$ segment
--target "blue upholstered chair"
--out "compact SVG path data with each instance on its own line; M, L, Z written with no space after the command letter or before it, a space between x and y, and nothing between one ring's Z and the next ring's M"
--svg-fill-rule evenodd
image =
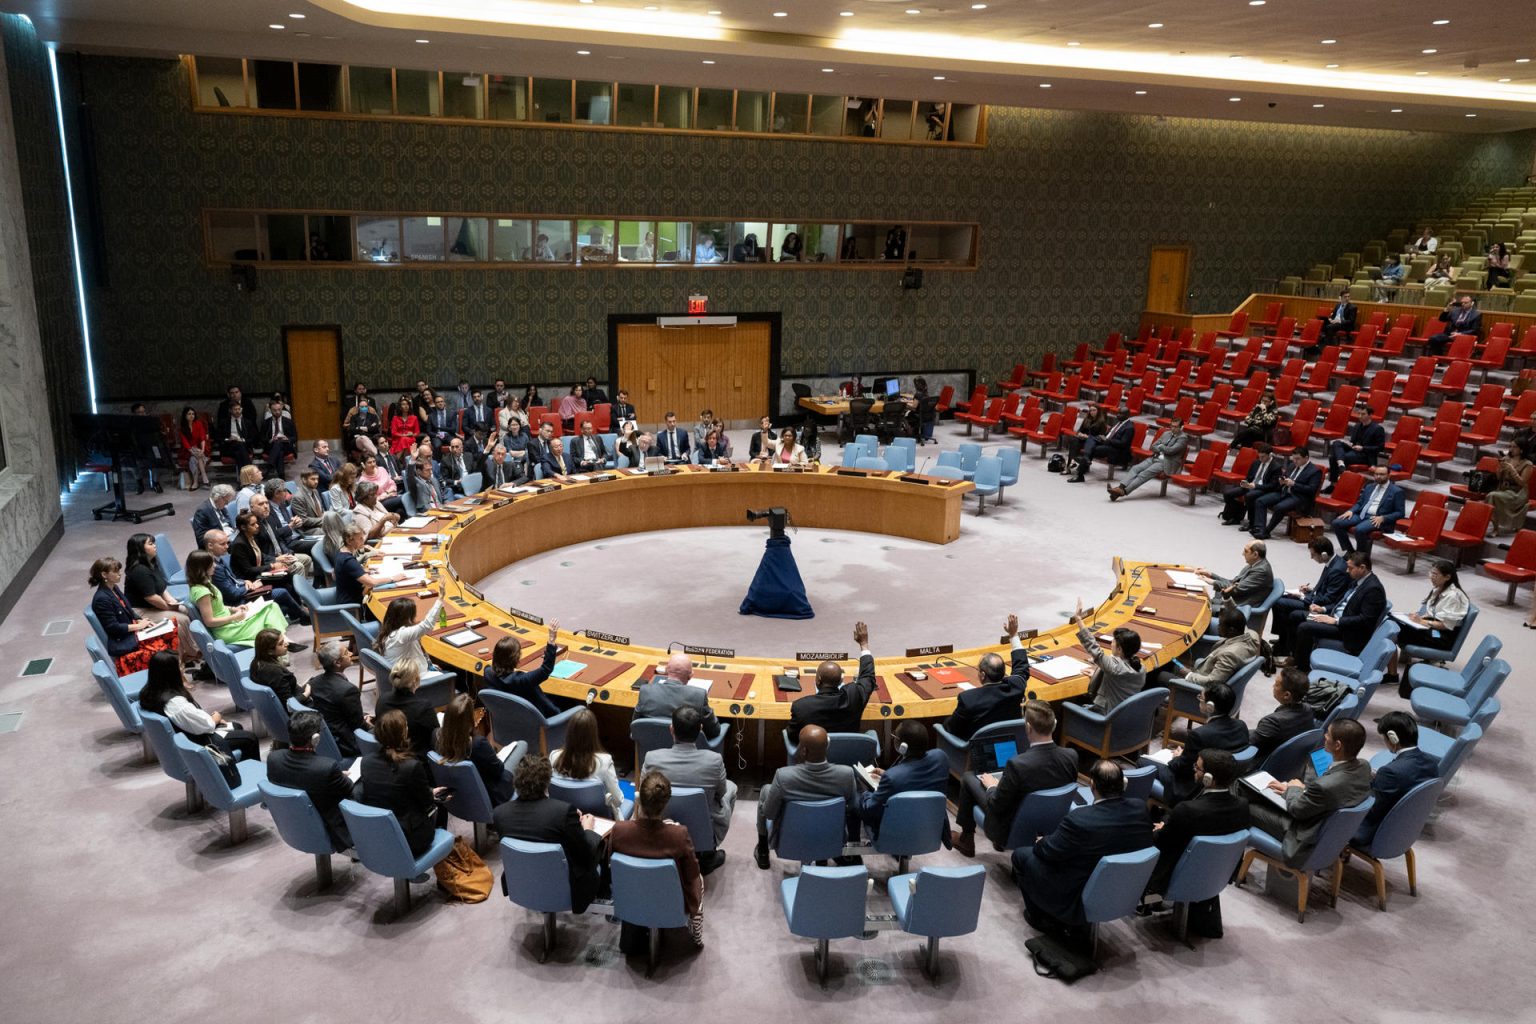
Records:
M1155 763L1150 763L1122 769L1125 783L1124 795L1127 799L1144 801L1150 799L1163 800L1163 790L1157 775L1157 767ZM1078 785L1078 798L1080 803L1086 805L1093 802L1091 785Z
M688 829L695 852L701 856L712 853L717 849L710 806L703 789L698 787L672 786L670 799L663 813L664 818L681 824Z
M856 460L855 467L860 470L881 472L888 469L886 462L883 458L866 455L862 455Z
M974 492L978 498L977 516L984 514L986 497L999 495L1001 488L1002 462L994 457L980 458L975 467L973 483Z
M1260 601L1254 604L1239 604L1238 609L1243 612L1247 619L1248 628L1262 635L1266 618L1273 606L1284 593L1286 588L1283 580L1275 578L1268 594Z
M868 457L872 457L869 450L864 445L856 443L844 444L841 459L841 466L855 469L860 459Z
M466 495L478 494L483 488L483 474L476 472L465 473L461 480L462 488ZM610 453L613 449L610 443L607 449Z
M185 789L185 804L188 815L199 812L203 806L203 800L190 772L175 742L175 731L169 720L158 714L140 709L141 721L163 771L168 777L183 784Z
M815 961L818 980L825 984L830 940L837 938L862 938L866 928L865 905L868 875L865 866L821 867L806 865L798 876L781 880L781 902L790 934L816 940Z
M1100 925L1135 913L1155 866L1159 853L1155 846L1142 850L1102 857L1084 887L1082 901L1085 922L1090 926L1090 955L1096 958Z
M865 732L851 733L828 733L827 761L834 764L849 765L860 763L868 765L873 764L879 759L879 734L874 729ZM787 727L781 732L790 763L795 763L798 752L798 744L792 743Z
M1511 665L1503 659L1496 659L1483 666L1465 697L1458 697L1435 689L1423 688L1412 691L1411 708L1421 722L1426 721L1464 726L1475 718L1485 702L1495 696L1511 672Z
M1243 858L1236 883L1242 886L1254 859L1263 860L1269 868L1294 879L1297 883L1297 913L1299 922L1305 922L1311 875L1332 866L1336 869L1340 855L1374 802L1374 797L1368 797L1353 808L1341 808L1331 813L1321 827L1315 848L1299 867L1291 867L1284 862L1280 840L1259 829L1251 829L1248 841L1250 848Z
M1061 705L1066 714L1062 720L1062 745L1079 747L1107 759L1141 751L1149 746L1155 732L1155 716L1170 692L1156 687L1134 695L1104 714L1091 707L1069 703Z
M1336 720L1340 718L1358 719L1360 704L1358 694L1349 694L1336 704L1327 714L1319 724L1319 728L1323 730L1325 734L1329 726Z
M529 750L545 753L563 747L566 725L580 707L571 708L547 719L532 704L517 696L493 689L482 689L478 695L491 718L492 735L498 745L504 746L521 740L527 744Z
M1078 798L1079 792L1077 784L1072 782L1055 788L1034 791L1024 797L1011 825L1005 848L1010 849L1032 846L1038 837L1052 832L1071 809ZM973 811L977 827L984 824L985 812L979 807Z
M354 735L361 757L381 750L382 746L372 733L362 728L354 729Z
M1460 655L1461 650L1472 630L1474 624L1480 613L1479 607L1474 603L1469 603L1468 612L1459 625L1450 648L1446 649L1410 644L1403 647L1403 657L1411 661L1424 661L1440 664L1453 663Z
M671 733L671 721L664 718L640 718L632 721L630 729L631 737L635 745L635 765L637 769L644 765L646 756L654 750L670 749L674 743ZM720 752L723 748L726 737L731 727L730 723L721 723L720 731L713 740L707 739L701 730L696 740L696 746L700 749L708 749Z
M946 450L939 453L936 467L951 467L960 471L960 475L957 479L965 479L963 468L961 462L961 457L958 450Z
M125 693L117 678L108 667L99 662L93 662L91 668L92 676L113 710L124 729L140 738L144 763L154 763L155 751L146 733L136 702Z
M979 749L987 749L999 742L1012 741L1019 752L1026 750L1029 742L1023 718L989 724L976 731L970 739L962 739L953 735L940 724L933 727L940 747L949 761L950 773L958 779L971 769L970 752L973 746Z
M324 822L306 792L277 785L263 778L257 785L261 801L271 816L283 841L294 850L314 855L317 887L320 892L329 889L333 880L331 856L336 851Z
M625 798L617 812L606 803L606 791L603 783L594 779L576 781L556 775L551 778L549 785L549 795L575 807L580 811L604 818L627 819L633 810L633 801Z
M905 462L903 472L915 472L916 462L917 442L915 438L907 437L895 437L887 448L887 456L894 449L903 453Z
M419 857L413 856L399 822L390 810L366 805L349 799L341 801L340 808L354 843L354 849L360 861L368 870L394 880L394 910L397 917L408 912L411 904L410 883L448 856L453 847L454 837L448 830L436 829L432 845Z
M456 677L454 672L439 669L422 674L417 694L431 702L434 707L444 707L453 696ZM393 692L388 678L392 662L370 647L359 650L359 659L374 676L378 699L382 700Z
M1501 638L1487 633L1459 670L1419 662L1409 667L1406 673L1406 678L1411 688L1425 687L1464 697L1481 669L1500 655L1503 646Z
M910 472L907 464L912 455L911 451L892 445L887 446L884 457L881 461L881 468L891 472L903 473Z
M539 956L539 963L545 963L556 942L556 914L573 911L568 866L562 847L558 844L530 842L504 836L499 843L508 900L515 905L542 915L543 942Z
M296 598L305 605L311 617L315 647L327 638L352 635L351 624L339 614L344 610L351 612L355 616L360 609L359 605L341 602L336 587L317 588L302 574L295 573L292 577L292 585Z
M1385 671L1396 648L1400 628L1394 620L1385 617L1376 628L1359 656L1350 655L1346 651L1326 648L1313 651L1309 680L1329 679L1344 682L1352 687L1358 685L1359 678L1372 671Z
M260 802L261 794L256 786L267 777L265 765L259 762L236 761L240 777L240 784L232 789L221 773L208 748L194 743L184 735L177 733L173 739L188 770L205 802L228 814L230 845L238 845L247 838L246 808Z
M653 974L658 958L661 936L660 929L686 927L688 923L681 881L675 861L668 859L640 858L615 852L610 860L614 917L622 922L647 929L649 933L647 976Z
M873 434L857 434L854 443L863 447L868 455L879 455L879 441L877 435Z
M484 846L492 818L493 807L491 798L476 767L470 760L446 763L438 752L432 750L428 755L430 769L436 785L448 787L452 791L446 806L449 814L472 824L476 851ZM513 756L518 756L515 750Z
M123 675L118 674L115 662L107 652L106 646L94 634L86 635L85 647L93 663L102 665L116 681L120 690L128 700L136 700L147 678L147 669Z
M982 446L974 442L966 442L960 444L957 449L959 457L959 464L963 475L966 480L974 480L982 453Z
M1336 905L1342 877L1342 868L1354 857L1358 857L1373 867L1377 893L1378 909L1385 911L1387 901L1387 888L1383 862L1401 856L1405 858L1410 894L1416 896L1416 860L1412 847L1422 833L1446 780L1437 778L1421 782L1408 791L1387 813L1378 826L1369 843L1357 844L1352 838L1343 852L1333 877L1332 897Z
M334 581L335 577L334 563L330 555L326 553L324 539L322 538L309 549L310 556L319 570L323 581Z
M1246 829L1220 836L1204 835L1193 838L1176 864L1163 897L1175 905L1175 925L1179 938L1192 948L1188 938L1188 918L1189 904L1204 901L1219 896L1229 883L1243 856L1248 842L1250 830Z
M928 471L927 475L942 479L947 479L959 481L964 480L964 474L958 465L947 465L941 462ZM943 455L948 453L941 453L941 460Z
M895 794L889 798L880 822L879 832L870 843L874 852L898 858L898 873L905 874L909 871L911 857L935 852L940 848L948 828L948 816L945 794L934 791L910 791Z
M1441 779L1448 784L1464 761L1487 731L1500 709L1500 702L1496 699L1487 700L1477 718L1462 729L1454 739L1426 726L1419 730L1420 749L1437 757L1440 763L1438 772ZM1373 769L1379 766L1373 757L1372 762Z
M1301 733L1282 743L1271 752L1260 768L1277 779L1285 780L1300 777L1304 763L1312 752L1323 747L1324 731L1319 727Z
M846 802L839 797L814 801L787 801L782 806L782 820L776 829L769 829L776 839L775 851L780 858L808 863L832 859L842 855L846 830Z
M922 967L935 984L938 978L938 943L941 938L969 934L976 931L985 879L985 868L979 864L957 867L926 867L914 874L900 874L888 880L887 887L898 923L904 932L924 937L928 940L922 956Z
M168 534L158 532L155 536L156 557L169 585L185 585L187 581L183 565L176 553L174 547Z
M1203 724L1208 718L1201 709L1201 699L1204 687L1200 684L1177 678L1170 680L1168 707L1163 730L1163 739L1165 746L1169 741L1174 720L1180 718L1188 719L1192 724ZM1255 657L1244 663L1226 682L1234 691L1235 700L1230 716L1235 719L1240 718L1241 705L1248 685L1263 665L1262 658Z
M250 701L256 717L264 726L267 733L275 740L286 744L290 742L288 723L289 713L274 691L265 685L246 680L243 684L246 696Z
M340 761L349 765L352 759L343 757L328 724L322 716L320 723L320 737L315 748L317 755ZM290 715L302 711L313 710L305 705L296 697L290 697L285 708Z

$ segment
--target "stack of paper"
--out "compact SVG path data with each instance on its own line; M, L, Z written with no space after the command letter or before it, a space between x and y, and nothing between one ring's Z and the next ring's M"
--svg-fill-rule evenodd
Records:
M1168 570L1167 573L1171 584L1182 589L1207 590L1208 584L1202 577L1195 573L1182 570Z
M418 529L426 527L432 524L433 520L429 517L423 516L413 516L402 521L399 525L401 529Z
M1049 678L1059 681L1090 673L1092 669L1091 665L1075 657L1067 655L1059 655L1035 663L1032 667L1038 670Z
M879 788L879 779L873 774L872 767L861 763L854 763L853 767L859 778L873 790Z
M1251 790L1268 801L1280 810L1286 810L1286 802L1282 795L1268 788L1269 783L1276 781L1273 776L1266 772L1260 771L1242 778L1241 782Z

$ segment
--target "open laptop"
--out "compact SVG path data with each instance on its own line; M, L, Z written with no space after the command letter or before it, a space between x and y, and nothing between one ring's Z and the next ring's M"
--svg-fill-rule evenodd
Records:
M989 770L995 772L1001 772L1010 760L1018 754L1017 741L1013 739L1004 739L990 745L990 765Z

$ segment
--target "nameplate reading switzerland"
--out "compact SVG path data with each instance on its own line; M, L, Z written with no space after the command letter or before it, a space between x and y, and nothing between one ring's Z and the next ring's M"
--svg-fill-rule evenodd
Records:
M621 646L628 646L631 642L630 637L606 633L590 629L586 629L582 632L589 638L604 643Z
M797 652L796 660L802 662L835 662L849 660L849 653L845 652L809 651L811 652Z
M734 658L736 654L735 649L730 649L715 647L689 645L685 644L683 650L685 654L726 659Z
M945 644L941 645L932 645L908 649L905 657L916 658L942 654L949 654L953 652L953 644Z

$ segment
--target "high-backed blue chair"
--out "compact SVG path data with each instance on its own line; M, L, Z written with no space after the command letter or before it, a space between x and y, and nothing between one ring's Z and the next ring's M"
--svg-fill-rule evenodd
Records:
M1062 705L1065 715L1062 721L1062 745L1081 747L1106 760L1141 751L1149 746L1155 732L1155 715L1168 696L1168 690L1156 688L1132 696L1103 715L1091 707L1069 703Z
M201 657L206 660L208 647L213 643L214 639L212 635L201 621L195 605L191 605L192 611L189 627L189 631Z
M1336 720L1340 718L1350 718L1357 719L1359 711L1359 697L1355 694L1349 694L1336 704L1318 725L1326 733L1329 726Z
M1020 476L1020 469L1023 452L1010 446L1004 446L994 450L994 455L1001 461L1001 471L998 493L995 504L1000 505L1006 504L1004 493L1007 488L1018 483Z
M323 537L309 549L309 553L316 567L320 570L322 580L333 582L335 578L335 571L333 559L326 551Z
M155 750L146 734L137 703L124 692L118 680L106 666L99 662L93 662L91 668L92 676L109 703L124 729L140 738L143 758L146 765L155 761Z
M419 858L412 855L400 824L390 810L367 805L348 799L340 802L340 809L354 843L354 849L361 863L370 871L394 879L394 910L397 917L409 911L411 903L410 882L425 873L446 857L453 849L454 835L445 829L436 829L432 844Z
M635 766L637 770L645 763L646 756L654 750L669 749L674 745L670 719L660 718L642 718L631 721L630 734L635 746ZM732 724L723 722L717 735L713 740L707 739L701 730L694 744L700 749L709 749L719 753L722 749Z
M884 458L863 455L856 460L855 467L860 470L881 472L885 471L889 468Z
M960 481L965 479L963 473L958 465L947 465L941 462L929 470L926 475L938 478ZM948 453L941 453L941 460L943 455Z
M1302 865L1292 868L1283 860L1281 841L1259 829L1251 829L1248 841L1250 847L1242 860L1236 883L1242 886L1254 859L1263 860L1269 868L1294 879L1297 883L1297 914L1299 922L1305 922L1311 875L1332 866L1336 869L1340 855L1374 802L1374 797L1368 797L1353 808L1341 808L1331 813L1321 827L1315 847Z
M322 818L308 795L303 791L277 785L263 778L257 785L261 801L271 816L283 841L294 850L314 855L317 888L320 892L329 889L333 880L331 856L336 850Z
M1480 613L1479 607L1474 603L1469 602L1468 612L1458 626L1450 649L1443 649L1422 645L1407 644L1403 647L1402 656L1411 661L1424 661L1440 664L1453 663L1460 655L1461 650L1472 631L1473 626Z
M315 748L317 755L340 761L348 765L352 759L342 755L338 745L328 725L322 716L320 723L320 737ZM286 709L290 716L300 711L313 710L305 705L296 697L292 697L287 702Z
M184 735L177 733L173 740L205 802L228 814L230 846L238 845L248 837L245 809L260 802L261 795L257 787L259 782L266 778L266 766L260 762L237 761L235 765L240 775L240 784L232 788L221 773L208 748L194 743Z
M361 756L379 752L383 747L372 733L364 729L354 729L354 737Z
M503 876L509 901L515 905L543 915L543 942L539 956L539 963L545 962L556 942L556 914L573 911L567 860L559 844L530 842L504 836L500 841Z
M951 467L961 472L960 473L959 479L965 479L964 471L961 462L961 457L958 450L947 450L939 452L938 459L935 467Z
M1262 635L1265 621L1272 607L1284 593L1286 588L1283 580L1275 578L1268 594L1260 601L1252 605L1242 604L1238 605L1239 610L1243 612L1247 618L1248 628Z
M974 480L982 452L982 446L974 442L966 442L960 444L957 449L959 457L959 465L966 480Z
M671 796L663 814L664 818L675 821L688 829L695 852L701 856L712 853L717 849L711 812L704 790L698 787L674 786L671 791Z
M1464 697L1471 687L1479 671L1501 654L1503 644L1500 638L1492 634L1486 634L1459 670L1455 670L1422 662L1416 663L1407 669L1406 678L1411 688L1425 687Z
M104 649L110 647L109 639L99 618L88 605L82 612L93 633Z
M407 516L413 518L419 514L412 495L410 486L404 486L399 489L398 494L401 500Z
M1343 852L1333 877L1332 897L1336 905L1344 867L1352 857L1358 857L1372 866L1374 872L1379 910L1386 910L1387 888L1383 862L1401 856L1405 858L1410 894L1416 896L1416 859L1412 848L1422 832L1445 784L1443 779L1436 778L1419 783L1407 792L1386 814L1369 842L1360 844L1351 839Z
M914 472L916 465L917 439L910 437L895 437L887 448L888 458L892 450L903 453L904 464L901 468L906 472Z
M551 778L549 785L549 795L566 802L581 811L598 817L622 820L629 817L633 809L633 800L624 798L617 812L608 805L604 784L594 779L576 781L556 775Z
M987 497L999 495L1001 488L1002 464L1000 460L994 457L980 458L975 467L973 483L974 492L978 498L977 516L984 514Z
M1134 800L1162 799L1162 788L1157 777L1157 767L1154 763L1123 768L1123 776L1125 783L1124 797ZM1083 804L1091 804L1093 800L1091 787L1087 785L1078 785L1079 802Z
M932 981L938 981L938 945L941 938L970 934L976 930L985 880L985 869L981 864L957 867L926 867L914 874L901 874L888 880L887 888L896 918L903 931L927 938L927 943L922 956L922 966Z
M435 670L422 675L417 692L419 696L431 702L434 707L443 707L453 698L456 676L452 671ZM392 662L370 647L359 650L359 659L374 676L378 698L382 700L393 692L388 678Z
M1170 680L1169 701L1163 731L1163 739L1165 746L1169 741L1174 721L1179 718L1189 719L1192 724L1203 724L1208 718L1202 710L1203 686L1183 679L1175 678ZM1231 715L1232 719L1239 719L1242 701L1248 685L1263 665L1263 658L1255 657L1244 663L1226 682L1234 691L1235 700Z
M431 773L437 785L449 787L451 794L447 803L447 811L453 816L471 823L474 831L474 844L477 851L484 845L492 819L493 806L491 798L475 765L469 760L447 763L437 751L430 751L428 755ZM515 750L513 757L519 756Z
M167 776L184 785L186 810L189 815L199 812L203 806L202 797L185 762L175 742L175 731L169 720L161 715L141 709L139 713L148 737L162 769Z
M155 536L156 557L169 585L185 585L187 581L183 565L176 553L174 547L168 534L158 532Z
M974 767L981 767L971 763L971 752L972 748L987 750L998 742L1013 741L1016 751L1022 752L1028 748L1028 739L1024 720L1020 718L989 724L976 731L969 740L956 737L945 729L942 724L933 726L940 747L949 762L951 776L961 778Z
M1006 849L1014 849L1032 846L1038 837L1052 833L1073 806L1078 796L1078 787L1074 781L1055 788L1034 791L1026 795L1021 803L1010 828ZM984 824L985 812L979 807L973 811L978 828Z
M1084 887L1082 901L1085 922L1090 926L1090 956L1097 957L1100 924L1135 914L1160 853L1155 846L1141 850L1102 857Z
M1411 702L1412 710L1420 721L1447 723L1463 726L1474 719L1485 702L1495 696L1511 672L1511 665L1501 657L1485 665L1464 698L1433 689L1423 688L1412 691Z
M658 958L661 936L660 929L685 927L689 924L677 864L671 859L639 858L615 852L610 860L614 917L622 922L647 929L649 933L647 976L653 975Z
M945 794L934 791L910 791L895 794L888 799L878 833L870 843L874 852L898 858L898 874L908 873L911 857L935 852L939 849L948 830L948 816Z
M616 433L604 433L599 435L607 455L605 462L605 468L610 469L616 468L617 446L618 437Z
M147 670L142 670L124 675L119 675L114 661L107 652L105 645L93 634L88 634L85 639L85 647L93 663L102 665L116 681L120 690L127 699L136 700L147 678Z
M1372 671L1385 671L1396 648L1400 627L1392 618L1384 618L1376 628L1359 656L1350 655L1346 651L1334 649L1317 649L1311 659L1310 681L1328 679L1341 681L1353 687L1358 684L1359 678Z
M246 680L243 685L256 717L263 725L267 733L275 740L286 744L290 742L288 723L288 711L274 691L265 685Z
M339 614L341 619L346 623L352 634L355 649L359 652L367 649L371 649L377 638L379 622L365 622L355 614L344 609ZM365 666L360 658L357 662L359 687L363 683Z
M775 851L780 858L808 863L836 858L843 854L846 831L846 802L839 797L815 801L786 801L782 808L782 820L772 831L776 838Z
M866 930L865 900L869 874L864 866L822 867L806 865L799 876L781 880L781 902L790 934L816 940L815 963L818 978L824 985L827 971L830 940L836 938L861 938Z
M323 640L333 637L352 635L351 625L339 614L344 610L351 611L355 614L360 609L359 605L343 602L339 598L339 593L336 587L317 588L302 574L294 573L292 577L292 585L296 598L307 607L312 620L312 629L316 648Z
M867 457L872 457L864 445L856 443L844 444L842 452L841 466L851 468L856 468L859 461Z
M213 639L205 653L207 663L217 681L228 688L232 702L242 711L250 711L254 704L245 688L249 668L254 658L254 650L249 648L238 651L229 647L222 641ZM242 652L249 656L241 657Z
M865 732L849 733L828 733L827 761L834 764L851 765L858 763L869 765L876 763L879 756L879 735L875 730ZM787 727L781 732L790 763L795 763L798 753L798 744L792 743Z
M1163 898L1175 905L1175 926L1179 938L1192 948L1188 938L1188 905L1218 897L1231 880L1245 852L1250 830L1243 830L1219 836L1207 835L1194 837L1176 863Z
M879 441L877 435L873 434L858 434L855 438L855 443L863 447L868 455L879 455Z
M1300 777L1303 764L1312 752L1323 747L1324 731L1319 727L1301 733L1287 740L1274 749L1265 760L1260 769L1277 779L1284 780Z
M546 753L563 747L566 726L579 708L571 708L547 719L530 703L517 696L493 689L482 689L478 696L491 718L492 735L498 745L505 746L520 740L526 743L530 751Z
M1427 727L1421 728L1419 735L1421 749L1438 757L1440 762L1439 775L1448 785L1461 765L1483 736L1500 709L1500 702L1496 699L1491 699L1485 703L1477 719L1462 729L1456 738L1447 744L1445 735ZM1433 742L1425 743L1426 736Z

